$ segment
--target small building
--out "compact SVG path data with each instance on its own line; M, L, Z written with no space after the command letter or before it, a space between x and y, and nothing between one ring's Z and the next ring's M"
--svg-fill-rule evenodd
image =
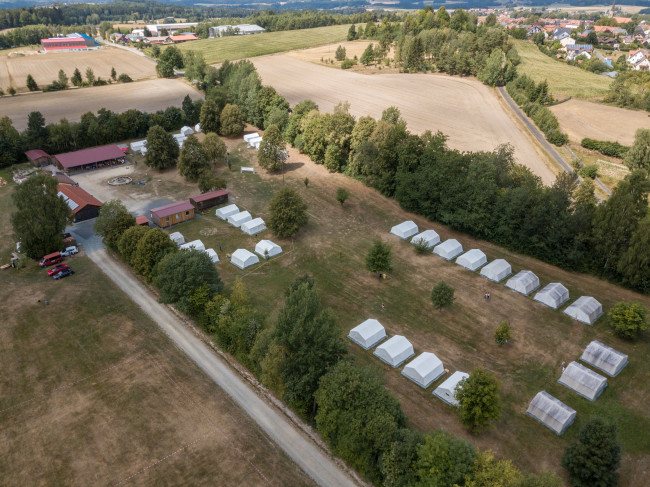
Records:
M139 216L135 218L135 221L136 225L140 226L144 226L149 227L150 225L150 220L145 216Z
M174 44L197 40L198 38L196 35L192 34L181 34L177 35L174 35L170 36L170 39Z
M203 242L199 239L193 241L182 244L178 247L182 250L191 250L203 251L207 250Z
M387 336L385 329L376 319L368 319L351 330L347 337L366 350L370 349L386 338Z
M125 163L125 156L121 149L116 145L108 145L59 154L54 156L54 161L58 168L67 172L91 169Z
M169 235L170 239L178 246L185 244L185 240L183 235L179 232L174 232Z
M175 224L190 220L194 218L194 208L192 204L187 201L183 201L162 206L150 210L151 220L157 225L162 228L165 228Z
M269 258L274 257L282 253L282 249L280 246L269 240L262 240L256 244L255 251L257 254L264 258Z
M480 275L494 282L499 282L509 276L512 272L511 267L509 263L503 259L496 259L481 269Z
M424 352L406 365L402 372L403 375L425 389L429 387L432 383L442 376L445 372L443 364L435 354L428 352Z
M248 211L244 211L232 215L228 217L228 222L235 227L238 228L245 223L253 219Z
M223 220L227 220L231 216L236 214L240 212L239 208L234 204L233 204L220 208L216 210L215 215L219 218Z
M197 211L201 211L227 202L228 200L228 191L224 189L213 191L208 192L195 196L190 197L189 200L194 207Z
M577 412L562 402L544 391L540 391L533 399L529 405L526 413L560 436L574 422Z
M560 283L550 283L541 290L537 292L533 299L554 309L558 309L564 303L569 300L569 292L567 288Z
M258 217L258 218L253 219L242 224L240 228L245 233L252 236L262 232L266 230L267 228L263 219Z
M416 235L411 239L411 243L415 245L425 245L428 249L432 248L440 242L440 238L438 234L433 230L426 230Z
M407 239L413 236L418 233L418 228L416 224L412 221L406 221L392 227L390 233L402 239Z
M249 251L245 249L238 249L231 255L231 263L242 270L255 264L259 263L259 259L256 255Z
M433 253L441 257L446 260L451 260L460 255L463 251L462 245L455 239L449 239L444 242L438 245L434 248Z
M65 36L43 39L41 39L41 43L45 52L52 51L81 51L94 50L99 48L100 44L96 42L93 38L85 34L79 33L72 33Z
M394 368L398 367L404 362L414 355L413 345L403 336L396 335L375 349L374 355L387 364Z
M254 132L252 133L246 134L243 136L243 140L248 143L253 139L260 137L258 132Z
M475 271L487 263L487 257L481 250L477 249L472 249L459 256L456 260L456 264L457 264L471 271Z
M433 391L433 395L434 395L446 403L452 406L458 406L459 402L456 398L456 386L463 380L469 377L469 374L464 372L456 371Z
M586 324L591 325L603 314L602 306L595 298L588 296L582 296L564 310L564 314L569 316L576 320Z
M607 385L607 378L574 361L568 364L558 382L568 388L573 390L580 395L588 400L593 401L603 392Z
M64 199L74 216L74 222L79 222L89 220L98 216L102 203L80 187L66 184L58 184L58 195Z
M209 28L209 37L211 38L235 35L247 35L263 33L265 29L259 25L253 24L239 24L235 25L224 25L214 26Z
M183 126L180 130L180 133L185 136L187 136L191 135L195 133L193 129L191 127L187 126Z
M526 270L522 270L507 281L505 285L506 287L526 296L535 290L540 287L540 282L537 276L533 272Z
M585 349L580 360L602 371L611 377L616 377L629 362L628 356L606 345L599 341L593 340Z
M207 248L205 252L207 253L211 260L214 265L220 261L217 252L212 248Z
M42 150L35 149L33 150L29 150L25 152L25 154L28 160L33 163L37 166L46 166L51 164L52 160L51 156Z

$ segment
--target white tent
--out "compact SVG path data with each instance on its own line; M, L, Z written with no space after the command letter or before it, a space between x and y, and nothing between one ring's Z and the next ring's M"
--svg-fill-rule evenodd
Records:
M402 239L407 239L418 233L418 228L416 224L412 221L405 221L400 224L392 227L390 233Z
M227 219L229 223L235 227L239 228L245 223L253 219L251 215L248 211L244 211L231 215Z
M183 235L179 232L174 232L169 235L170 239L179 246L185 244L185 240Z
M509 263L503 259L496 259L481 269L480 275L490 280L495 282L499 282L509 276L512 272L511 267Z
M442 363L434 353L424 352L406 365L402 372L403 375L425 389L429 387L433 382L443 375L445 371Z
M205 246L201 240L198 239L193 241L180 245L179 249L192 249L196 250L205 251Z
M533 272L526 270L522 270L506 282L505 286L524 295L528 295L540 286L540 282L537 276Z
M449 239L444 242L438 245L434 248L433 253L447 260L451 260L460 255L463 251L462 245L455 239Z
M595 299L589 296L582 296L564 310L564 313L573 318L585 324L592 325L603 313L601 304Z
M413 345L404 337L399 335L396 335L375 349L374 355L395 369L397 367L414 355Z
M255 248L255 252L262 257L267 258L273 257L279 255L282 251L281 247L273 242L269 240L262 240L257 243Z
M366 350L376 345L387 337L384 327L375 319L368 319L351 330L348 336L351 340Z
M227 220L228 218L229 217L240 212L239 208L235 204L231 204L224 207L220 208L216 210L216 216L223 220Z
M535 294L533 299L554 309L556 309L569 300L569 292L567 288L560 283L551 283Z
M458 383L462 380L469 377L469 374L464 372L456 371L434 390L433 394L448 404L454 406L458 406L459 404L456 398L456 391L455 389Z
M243 136L243 140L248 143L251 140L260 137L258 133L259 132L252 132L254 133L247 134Z
M194 128L194 130L196 133L200 133L201 132L201 128L200 123L197 123Z
M251 236L262 232L267 229L267 228L263 219L258 217L252 220L246 222L241 225L241 230L245 233Z
M187 137L181 133L177 134L172 134L172 135L179 147L180 148L184 147L183 146L183 144Z
M195 132L192 128L188 126L185 126L180 129L180 133L186 136L194 134Z
M420 243L425 244L428 248L432 248L440 242L440 238L438 234L433 230L426 230L416 235L411 239L411 243L415 245Z
M254 148L259 149L259 147L263 139L264 138L260 136L249 139L247 142L248 142L248 147L251 148L251 147Z
M259 263L259 259L256 255L249 251L245 249L238 249L231 255L231 263L242 270L246 268L255 264Z
M147 139L143 140L137 141L130 143L130 147L132 151L137 152L141 152L144 148L146 152Z
M217 253L216 252L213 248L208 248L206 251L206 252L209 256L213 264L214 262L215 264L219 262L219 258Z
M456 260L456 264L457 264L471 271L475 271L487 263L487 257L481 250L477 249L472 249L459 256Z
M563 385L573 390L580 395L591 401L593 401L600 395L607 385L607 378L574 361L568 364L558 382Z
M586 348L581 356L580 360L602 371L611 377L617 376L625 366L629 363L628 356L594 339Z
M532 400L526 412L530 416L534 418L560 436L574 421L577 412L562 402L544 391L540 391Z

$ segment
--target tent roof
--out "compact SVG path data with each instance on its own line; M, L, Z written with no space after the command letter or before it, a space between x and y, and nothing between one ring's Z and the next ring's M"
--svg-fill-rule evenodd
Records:
M435 247L433 252L441 257L449 260L455 257L463 251L462 245L455 239L448 239Z
M404 239L412 236L418 232L418 227L414 222L409 220L410 221L405 221L399 224L392 227L390 233Z
M411 239L411 243L416 244L420 241L422 241L430 247L440 242L440 238L437 232L433 230L426 230L416 235Z
M557 434L561 434L575 421L576 411L571 408L559 400L542 390L534 397L529 406L526 413L539 421Z
M607 385L607 379L588 368L576 362L571 362L564 371L558 382L573 390L582 396L592 401L597 398Z
M581 322L591 325L603 314L602 310L602 306L595 298L588 296L582 296L569 306L564 312L566 314Z
M215 263L219 262L219 260L217 252L212 248L208 248L207 250L206 248L206 252L211 259L212 262Z
M457 264L470 270L474 271L476 270L487 262L487 258L484 252L478 249L471 249L458 257L456 260Z
M270 257L272 257L281 253L282 249L280 246L269 240L262 240L257 243L255 248L255 252L262 256L265 256L267 252Z
M569 292L567 288L560 283L550 283L541 290L537 292L533 299L546 305L556 309L569 299Z
M506 277L511 274L512 270L510 264L506 260L502 259L496 259L485 266L481 270L479 274L491 280L498 282L502 280Z
M351 330L348 336L350 339L367 350L377 344L387 336L384 328L377 319L368 319Z
M432 393L448 404L456 406L458 402L455 397L455 388L460 381L470 376L469 374L461 371L456 371L436 388Z
M527 295L529 294L540 286L539 279L532 271L526 270L522 270L506 282L505 286L513 290L521 293Z
M414 355L413 346L404 336L396 335L391 338L376 349L374 353L377 357L394 367L398 366L413 355Z
M180 249L190 249L201 250L205 250L205 246L201 240L199 239L180 245Z
M580 359L585 362L602 371L612 377L614 377L628 364L628 356L596 340L594 340L586 347Z
M402 372L403 375L412 380L422 387L426 388L445 373L443 364L435 354L428 352L424 352L407 364Z
M259 262L259 258L251 252L245 249L238 249L232 254L230 262L238 268L243 269Z
M228 217L232 215L240 212L240 211L236 204L231 204L217 209L215 213L216 215L217 216L223 219L227 219Z

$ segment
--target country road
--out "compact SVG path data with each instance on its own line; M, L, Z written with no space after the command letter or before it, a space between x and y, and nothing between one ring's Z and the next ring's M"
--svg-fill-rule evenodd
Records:
M183 351L255 421L315 482L322 486L356 486L357 484L333 462L331 458L311 441L300 433L297 428L280 413L266 403L224 362L220 359L175 316L168 308L161 304L127 271L110 257L105 249L98 249L88 253L89 257L97 264L108 277L148 314L179 348Z

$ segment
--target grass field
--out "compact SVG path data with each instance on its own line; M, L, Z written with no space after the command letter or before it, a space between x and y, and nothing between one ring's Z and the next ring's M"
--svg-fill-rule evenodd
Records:
M297 30L262 33L262 34L226 37L201 40L179 44L178 46L181 51L193 50L203 54L206 63L211 64L218 63L228 60L234 60L317 46L331 42L337 42L345 39L350 26L346 25L331 26Z
M521 40L513 40L514 44L521 58L521 63L518 68L518 72L527 75L536 81L547 80L552 94L559 98L571 96L581 99L590 100L600 99L608 92L612 79L604 76L591 73L574 66L571 66L551 58L540 51L534 43Z

